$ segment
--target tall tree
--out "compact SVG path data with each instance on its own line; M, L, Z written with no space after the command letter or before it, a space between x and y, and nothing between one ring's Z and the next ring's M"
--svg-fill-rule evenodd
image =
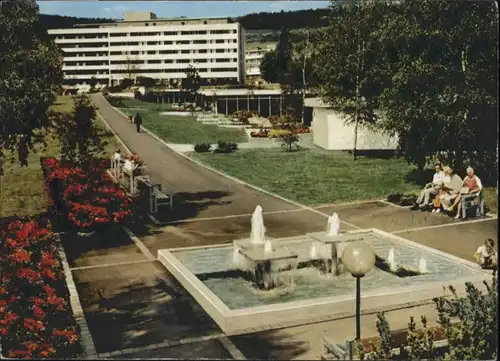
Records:
M4 161L8 155L18 153L21 163L25 165L30 148L32 149L35 143L43 140L36 131L48 125L49 121L47 112L62 81L62 54L55 44L51 41L46 31L41 28L39 21L39 8L34 0L20 0L1 3L2 8L0 14L0 39L0 175L2 174Z
M182 79L182 83L181 81L183 91L187 93L190 102L195 102L198 92L201 87L201 82L202 80L196 68L190 65L185 71L186 77Z
M385 72L378 56L379 46L377 32L384 22L387 6L384 2L368 1L360 1L355 3L340 4L336 2L331 3L332 12L330 18L330 24L326 31L315 62L317 76L322 79L321 96L325 102L346 115L346 122L354 125L353 159L356 159L357 148L358 128L363 125L377 122L378 98L383 88Z
M98 158L103 155L104 147L107 143L103 142L100 137L100 129L95 125L96 111L87 95L81 95L73 97L73 108L71 113L60 113L52 112L51 116L54 128L59 137L61 149L60 150L61 159L84 168L90 164L92 160Z
M399 134L407 159L422 169L428 157L443 156L444 161L459 168L472 164L492 173L488 175L496 178L497 161L496 157L497 137L498 31L498 11L494 2L486 1L430 1L402 0L398 7L399 13L392 17L390 25L383 33L384 54L390 57L392 81L381 96L381 106L387 115L384 125L388 130Z

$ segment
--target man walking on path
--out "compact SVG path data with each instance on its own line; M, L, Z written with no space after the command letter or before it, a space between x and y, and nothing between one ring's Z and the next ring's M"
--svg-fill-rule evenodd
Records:
M140 128L142 123L142 119L139 113L137 112L136 116L134 118L134 123L136 124L136 128L138 133L140 132Z

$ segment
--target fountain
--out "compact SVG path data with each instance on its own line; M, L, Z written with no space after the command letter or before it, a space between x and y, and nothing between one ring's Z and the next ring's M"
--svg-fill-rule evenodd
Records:
M264 254L269 255L273 253L273 251L272 244L270 240L266 240L264 244Z
M314 243L313 243L310 248L309 256L311 260L316 260L318 257L317 245Z
M339 234L340 226L340 222L339 217L337 213L333 213L333 215L329 217L328 216L327 231L327 235L330 236L335 236Z
M251 232L250 239L251 243L256 244L263 244L265 240L265 231L266 231L263 220L263 210L261 206L257 205L252 215L251 220Z
M290 274L281 274L282 271L294 268L298 265L297 255L291 252L287 249L278 245L274 245L272 241L265 238L265 228L263 218L263 208L258 204L251 218L251 234L249 240L234 241L233 248L233 265L250 276L256 287L267 290L275 288L285 284L289 284L293 283L293 279L289 278Z
M389 266L391 272L396 272L397 270L397 266L395 262L395 257L394 248L391 248L388 253L387 262Z
M337 227L339 223L338 215L328 218L328 230L282 238L266 239L262 208L258 206L252 216L250 238L234 240L232 245L220 245L158 250L158 259L225 332L232 335L310 323L313 316L315 321L324 321L336 317L344 317L351 312L354 300L353 291L353 277L342 273L342 253L347 244L361 240L372 248L377 258L386 261L375 265L373 271L363 277L363 304L379 313L411 303L425 302L442 295L442 286L460 287L467 281L479 286L491 277L489 273L477 268L475 264L377 229L361 230L342 233ZM415 260L419 260L418 268L419 272L415 270ZM396 266L395 247L399 252ZM329 277L333 274L339 277Z
M428 273L427 264L427 260L421 257L419 261L419 272L420 274L424 274Z

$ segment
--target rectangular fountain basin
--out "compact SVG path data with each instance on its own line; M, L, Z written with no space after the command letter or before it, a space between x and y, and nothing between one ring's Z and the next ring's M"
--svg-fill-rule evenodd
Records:
M323 275L310 268L298 268L288 272L295 272L293 287L266 291L253 288L249 282L238 276L238 271L232 263L234 244L158 250L158 259L213 319L226 334L231 335L250 333L353 316L355 311L355 279L347 274L336 277ZM350 232L345 239L362 235L364 242L370 245L378 257L386 260L389 249L393 248L398 266L411 270L418 269L419 258L426 258L428 273L407 277L400 277L377 267L361 280L361 313L372 313L429 303L433 298L445 295L443 286L453 285L459 293L464 291L466 282L470 282L483 290L483 280L491 281L491 272L480 269L476 264L377 229ZM315 237L305 236L275 239L273 243L287 248L290 253L297 255L299 263L310 259L308 255L311 245L318 241Z
M332 236L327 234L326 232L317 232L315 233L308 233L307 236L321 243L328 244L348 242L363 241L363 234L354 234L346 233Z
M245 248L240 250L240 253L250 260L254 262L261 262L283 260L295 261L298 257L296 254L294 254L285 248L280 248L276 249L271 253L266 254L263 250L255 248Z

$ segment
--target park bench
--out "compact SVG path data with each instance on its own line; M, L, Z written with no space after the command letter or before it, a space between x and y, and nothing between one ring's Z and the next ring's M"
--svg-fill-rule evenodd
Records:
M485 212L484 195L484 190L482 190L478 193L472 194L466 194L462 195L462 209L461 207L462 214L462 218L465 219L469 213L477 217L484 216Z
M326 336L322 336L322 345L321 360L352 360L356 359L355 348L355 340L348 340L343 344L337 344L330 342ZM403 346L401 347L393 348L391 351L392 355L399 356L411 350L411 346ZM433 343L435 349L442 349L448 347L449 343L448 339L444 339L440 340L435 340ZM392 332L393 334L402 331L395 331L397 332Z
M343 344L337 344L333 343L325 336L323 336L321 342L322 346L321 355L321 360L352 360L354 355L354 340L348 340Z
M161 184L153 184L150 180L150 176L139 176L135 178L136 183L136 187L142 197L142 202L147 202L147 206L148 212L152 214L157 213L159 207L167 205L171 210L173 207L173 193L167 194L163 193Z

